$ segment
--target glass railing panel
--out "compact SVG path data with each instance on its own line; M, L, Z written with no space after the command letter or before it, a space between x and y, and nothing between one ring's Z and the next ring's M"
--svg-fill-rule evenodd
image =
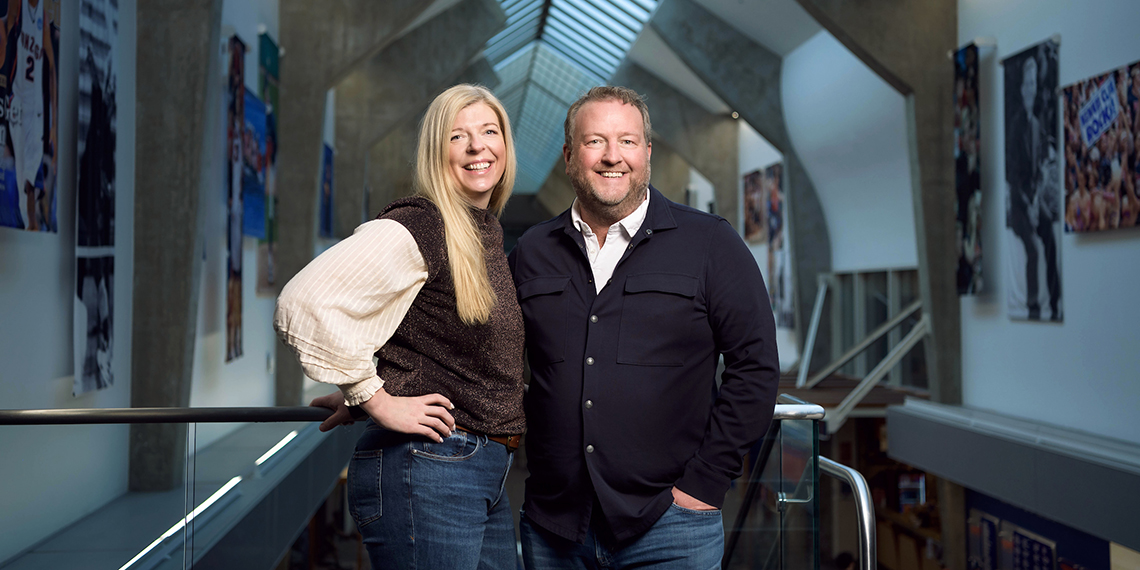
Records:
M150 561L184 558L180 543L151 544L184 516L187 490L194 480L179 476L166 490L132 491L130 447L131 426L123 424L96 425L0 425L0 503L0 569L13 570L60 568L110 569L153 568L139 553L151 553Z
M768 433L750 455L751 468L744 481L746 489L740 511L727 536L725 567L731 569L818 569L819 520L818 489L818 421L809 419L799 420L774 421Z

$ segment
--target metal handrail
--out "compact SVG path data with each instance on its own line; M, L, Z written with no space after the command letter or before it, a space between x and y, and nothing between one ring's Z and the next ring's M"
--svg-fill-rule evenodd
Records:
M215 423L324 421L333 413L326 408L303 406L291 407L210 407L188 408L165 407L155 408L42 409L18 410L0 410L0 425L62 425L85 424L137 424L160 423Z
M907 319L920 309L922 304L921 300L916 300L893 317L870 333L840 357L819 371L802 385L797 387L811 388L852 360L869 347Z
M326 408L299 406L295 407L262 407L138 408L52 409L0 410L0 425L51 425L106 424L179 423L200 423L285 422L324 421L333 413ZM787 420L822 419L825 413L823 407L813 404L776 404L773 420Z
M877 566L877 550L874 508L869 488L864 477L856 470L821 456L819 462L821 472L844 481L852 488L856 506L860 547L859 566L861 570L875 570Z

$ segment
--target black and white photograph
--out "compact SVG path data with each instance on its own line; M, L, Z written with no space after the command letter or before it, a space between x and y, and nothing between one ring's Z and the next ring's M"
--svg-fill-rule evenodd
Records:
M114 256L99 257L78 258L76 275L77 291L75 315L75 334L76 362L73 394L77 396L81 394L110 387L114 382L111 368L113 339L113 292Z
M1048 39L1009 57L1002 62L1004 79L1006 244L1009 285L1007 289L1007 314L1011 319L1061 322L1063 315L1059 246L1062 224L1058 98L1058 43Z

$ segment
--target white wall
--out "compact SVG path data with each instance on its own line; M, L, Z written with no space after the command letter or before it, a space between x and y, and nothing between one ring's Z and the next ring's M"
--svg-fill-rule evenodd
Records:
M743 205L743 175L771 166L783 160L782 154L757 132L745 120L739 120L739 161L738 192L740 197L738 201ZM781 369L786 371L794 364L799 355L795 329L777 326L776 337ZM768 244L754 244L748 243L748 247L756 260L766 284L769 284L768 265ZM738 208L737 227L744 227L744 208Z
M135 51L136 35L135 0L120 0L119 7L116 200L112 374L115 384L104 390L73 397L73 311L75 292L75 226L77 62L79 14L77 0L63 0L59 61L59 89L58 234L24 232L0 227L0 363L0 409L128 407L131 383L135 130ZM124 426L0 426L0 562L127 490L128 427Z
M981 50L980 77L982 123L981 160L984 222L983 245L987 259L985 296L961 299L963 398L965 405L1037 420L1140 443L1140 326L1140 297L1136 293L1140 278L1140 230L1119 230L1096 235L1062 235L1059 244L1065 322L1053 324L1012 321L1005 315L1008 275L1005 266L1011 252L1004 237L1004 141L1001 67L998 61L1058 32L1061 36L1059 74L1063 86L1140 59L1140 35L1135 32L1137 5L1133 0L1098 0L1078 3L1067 0L959 0L959 40L963 45L977 37L995 38L998 46Z
M224 179L225 157L223 101L220 90L224 84L223 77L218 76L212 96L217 104L207 105L207 136L216 141L218 152L203 165L204 190L201 196L204 219L204 255L198 311L197 336L190 401L190 407L258 407L275 405L274 366L277 343L272 327L275 298L256 295L257 238L243 237L242 320L243 355L226 364L225 359L226 264L227 260L226 209L222 188ZM277 41L276 31L278 27L276 0L224 0L223 5L221 42L228 42L229 34L234 33L246 44L245 69L245 86L258 95L259 29L264 29ZM238 428L238 424L201 424L196 427L196 448L200 449ZM218 66L220 75L228 74L227 65Z
M917 266L917 253L910 171L907 146L905 104L903 97L868 68L826 31L820 32L785 57L782 69L782 96L785 118L793 145L815 187L824 212L830 236L833 271L845 271Z

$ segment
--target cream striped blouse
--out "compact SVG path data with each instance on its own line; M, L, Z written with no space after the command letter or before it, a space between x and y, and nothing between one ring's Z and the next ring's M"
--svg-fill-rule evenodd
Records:
M381 219L361 224L354 233L313 260L286 284L278 299L273 326L281 339L296 352L306 375L317 381L336 385L342 390L347 405L356 406L366 401L384 385L373 363L373 355L396 331L428 277L427 265L411 233L395 220Z

